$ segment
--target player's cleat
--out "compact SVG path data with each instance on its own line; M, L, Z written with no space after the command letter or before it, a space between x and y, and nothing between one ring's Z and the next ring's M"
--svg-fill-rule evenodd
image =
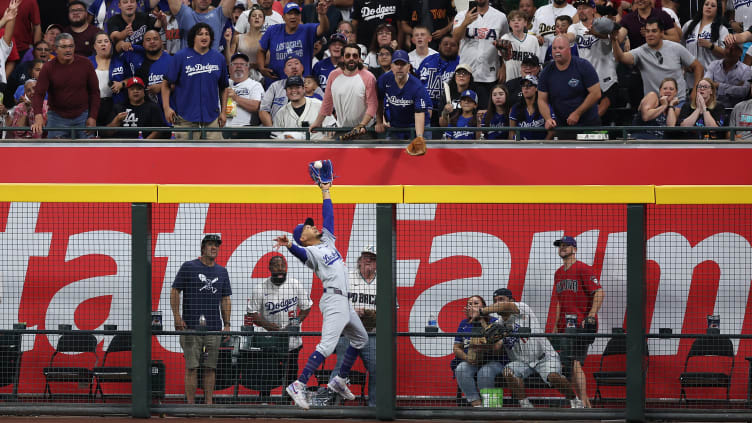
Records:
M573 408L584 408L584 405L582 401L578 398L575 398L570 400L570 407Z
M287 386L286 391L294 401L296 405L303 409L309 410L310 406L307 400L306 391L306 386L301 382L297 380Z
M345 379L337 375L329 381L328 386L329 389L337 393L344 398L348 400L354 400L355 398L354 394L350 390Z
M524 399L519 400L519 404L520 408L534 408L533 404L531 403L529 399L526 398Z

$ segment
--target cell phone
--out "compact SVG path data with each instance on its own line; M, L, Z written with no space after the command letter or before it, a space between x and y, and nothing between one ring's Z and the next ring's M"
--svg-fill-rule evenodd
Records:
M468 11L470 11L474 9L474 8L477 9L478 5L477 1L470 1L468 7Z

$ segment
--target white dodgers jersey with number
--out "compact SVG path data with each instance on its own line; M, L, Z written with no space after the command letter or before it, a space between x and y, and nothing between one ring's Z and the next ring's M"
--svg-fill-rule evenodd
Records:
M348 292L348 270L341 255L335 245L336 238L325 227L322 232L321 244L305 247L308 257L306 265L313 270L322 282L324 288L335 288L340 290L344 293Z
M565 15L572 17L578 12L572 5L568 4L562 8L556 8L551 5L543 6L537 9L534 15L532 26L529 33L535 35L541 35L544 39L544 43L540 46L539 59L543 62L547 49L552 43L556 33L555 26L555 21L558 16Z
M617 81L616 64L614 58L610 40L608 39L602 39L588 34L588 29L580 22L569 26L568 32L575 35L579 57L588 60L594 67L599 78L601 91L605 92Z
M494 41L498 40L509 31L506 15L490 6L488 10L484 15L478 15L477 19L468 25L460 42L459 55L462 64L467 64L471 67L475 82L496 82L500 60ZM454 20L454 27L461 25L465 18L466 10L457 14Z
M506 337L503 342L511 360L531 364L535 363L540 360L544 354L550 357L556 356L557 354L548 340L543 337L530 337L528 338ZM520 327L529 327L532 333L543 333L544 329L538 320L531 307L521 301L514 304L516 304L520 312L519 314L513 314L506 320L499 319L499 323L511 326L514 332L517 333Z
M313 305L309 293L297 279L288 277L286 281L280 286L275 285L269 278L265 279L253 288L250 304L251 311L259 313L264 319L282 328L290 324L290 319L298 317L298 309L307 310ZM302 338L291 336L289 340L289 350L302 346ZM260 327L256 327L256 331L265 331Z

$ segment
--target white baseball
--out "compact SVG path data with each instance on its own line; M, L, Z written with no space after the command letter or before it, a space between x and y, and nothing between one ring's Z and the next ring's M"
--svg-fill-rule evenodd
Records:
M319 160L318 160L314 162L314 167L317 169L321 169L322 167L323 166L321 161Z

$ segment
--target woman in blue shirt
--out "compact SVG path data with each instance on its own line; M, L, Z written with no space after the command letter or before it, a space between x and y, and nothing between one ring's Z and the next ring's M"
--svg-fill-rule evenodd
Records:
M489 100L489 104L486 112L481 120L481 126L488 127L509 127L510 98L509 91L504 84L498 84L492 89ZM485 138L496 140L498 139L505 140L509 138L509 131L488 131Z
M545 121L538 108L538 92L537 90L538 78L532 75L526 75L523 79L521 83L523 97L521 101L513 106L510 112L510 127L545 128ZM553 131L520 131L518 137L516 132L510 132L510 139L532 140L541 139L551 140L553 136Z

